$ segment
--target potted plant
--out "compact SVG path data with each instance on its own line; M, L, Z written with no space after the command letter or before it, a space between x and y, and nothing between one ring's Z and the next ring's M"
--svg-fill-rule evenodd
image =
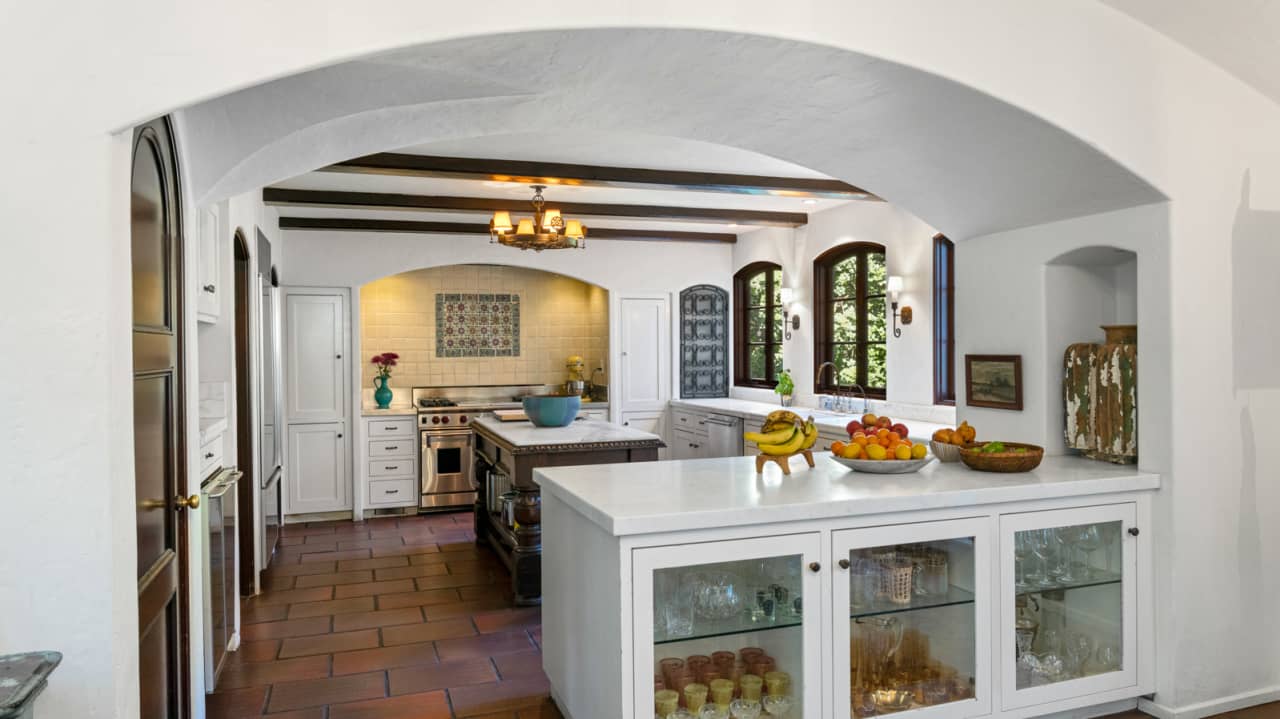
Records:
M795 388L793 380L788 371L784 370L779 373L778 382L773 391L780 396L781 406L786 407L791 406Z
M387 352L373 357L370 362L377 368L373 381L375 391L373 395L379 409L387 409L392 401L392 392L388 386L392 366L396 366L399 355L392 352Z

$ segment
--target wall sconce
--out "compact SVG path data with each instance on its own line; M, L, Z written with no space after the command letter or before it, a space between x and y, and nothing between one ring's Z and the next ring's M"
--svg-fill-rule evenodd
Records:
M901 330L898 326L899 317L903 326L911 324L913 315L911 307L905 305L899 312L899 296L903 286L903 278L899 276L889 276L887 280L887 289L890 296L894 320L893 325L893 334L895 338L901 336Z
M790 315L790 307L795 299L795 290L786 286L779 289L780 299L783 307L784 317L784 339L789 341L792 337L792 330L798 330L800 326L800 320L799 315Z

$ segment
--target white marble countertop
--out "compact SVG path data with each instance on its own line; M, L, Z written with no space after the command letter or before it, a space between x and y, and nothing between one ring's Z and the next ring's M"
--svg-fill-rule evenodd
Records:
M794 407L784 408L776 404L731 398L713 398L711 399L685 399L673 400L669 403L674 407L706 412L711 411L758 421L777 409L788 409L803 417L812 416L821 433L845 435L845 428L849 421L860 418L861 414L840 414L804 407ZM955 425L946 425L911 419L899 419L890 415L896 421L905 424L909 431L909 436L912 441L929 441L936 430L943 428L950 428ZM746 426L745 431L755 431L758 427Z
M228 417L223 416L219 417L199 417L199 442L203 445L226 431L229 425Z
M661 443L661 438L653 434L599 420L579 419L565 427L539 427L526 420L512 421L502 421L491 415L485 415L474 420L471 426L481 428L517 448L540 446L637 442L648 442Z
M362 416L371 417L416 415L418 411L411 405L393 405L385 409L378 408L376 404L366 404L362 406Z
M829 452L815 453L816 467L809 470L800 459L793 459L791 477L786 477L771 463L760 476L755 473L754 457L742 457L535 469L534 478L544 494L553 494L614 536L622 536L752 524L809 520L1154 489L1160 487L1160 476L1133 468L1075 457L1048 457L1031 473L997 474L972 471L962 464L933 462L918 473L895 475L858 474L830 460Z

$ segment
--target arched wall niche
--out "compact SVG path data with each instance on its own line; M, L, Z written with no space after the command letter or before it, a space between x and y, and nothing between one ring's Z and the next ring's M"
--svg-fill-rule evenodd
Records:
M1062 253L1045 263L1045 307L1044 328L1046 356L1050 361L1056 357L1058 361L1045 363L1045 406L1048 410L1046 450L1053 454L1067 453L1063 432L1065 418L1062 392L1063 354L1069 345L1080 342L1102 342L1103 336L1102 325L1120 325L1137 324L1139 311L1138 278L1139 255L1134 250L1102 245L1092 245ZM1139 370L1138 376L1140 385L1143 377Z
M588 370L609 364L610 294L608 288L564 274L512 264L468 263L418 268L378 278L359 286L359 340L362 359L367 361L361 377L367 394L372 385L373 366L366 359L388 351L400 355L392 376L392 388L404 390L416 386L499 385L557 385L566 381L565 359L574 355L583 357Z

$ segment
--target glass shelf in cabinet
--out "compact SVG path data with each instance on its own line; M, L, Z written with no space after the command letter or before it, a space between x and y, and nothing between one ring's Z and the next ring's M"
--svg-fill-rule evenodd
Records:
M954 606L972 604L976 601L972 592L953 585L949 587L947 594L923 595L915 595L909 604L895 604L888 601L877 600L868 606L850 609L850 618L854 619Z
M655 627L653 643L658 645L702 639L769 631L801 626L803 622L803 615L791 615L781 616L773 621L764 620L754 621L744 613L742 617L717 621L697 620L693 632L685 636L671 636Z
M1082 579L1067 583L1055 582L1046 586L1035 585L1022 589L1016 589L1015 596L1038 594L1047 592L1062 591L1121 584L1124 580L1121 575L1114 573L1102 573L1090 579Z

